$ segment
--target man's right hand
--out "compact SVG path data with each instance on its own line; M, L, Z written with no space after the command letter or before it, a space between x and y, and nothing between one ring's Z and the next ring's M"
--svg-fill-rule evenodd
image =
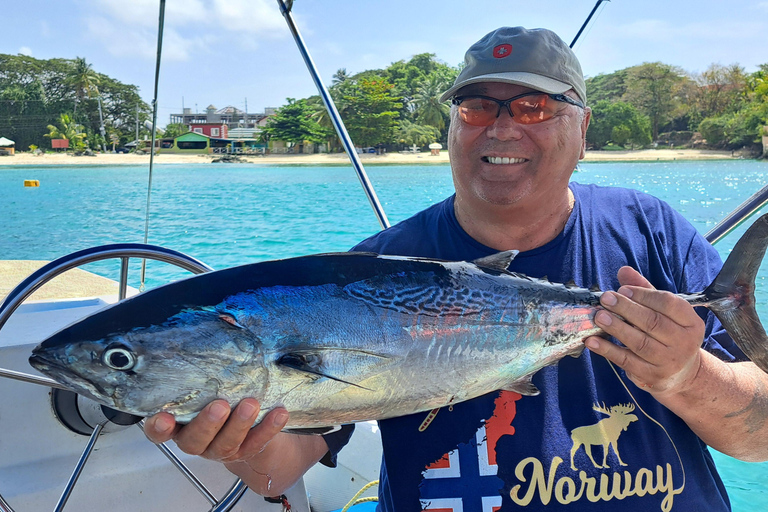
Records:
M300 436L281 432L288 420L288 412L281 408L270 411L259 424L252 428L261 408L257 400L244 398L232 412L227 401L217 400L210 403L187 425L178 425L171 414L162 412L146 419L144 432L151 441L159 443L173 439L183 452L221 462L232 472L239 477L256 493L267 496L279 495L292 485L327 452L328 448L321 436Z

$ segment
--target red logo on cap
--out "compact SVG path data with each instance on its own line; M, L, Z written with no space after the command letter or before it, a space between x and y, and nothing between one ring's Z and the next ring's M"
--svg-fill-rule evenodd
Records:
M502 44L495 47L493 51L493 56L496 58L503 58L509 56L512 52L512 44Z

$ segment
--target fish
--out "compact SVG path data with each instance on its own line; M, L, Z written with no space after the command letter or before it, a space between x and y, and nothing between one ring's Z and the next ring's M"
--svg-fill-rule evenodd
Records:
M354 252L321 254L247 264L197 275L146 291L97 312L57 332L34 349L29 361L33 367L74 391L113 409L143 417L163 411L173 414L179 423L186 423L215 398L234 404L247 397L257 398L263 407L255 423L275 407L285 407L291 415L286 429L325 431L343 424L388 418L433 410L502 389L533 396L539 392L530 379L539 370L569 356L579 357L585 337L605 334L594 322L602 292L530 277L506 270L518 251L506 251L471 262L438 260ZM702 292L681 295L691 304L711 309L747 356L764 370L768 370L768 339L754 308L755 278L768 243L768 218L767 214L754 223L736 245L713 283Z

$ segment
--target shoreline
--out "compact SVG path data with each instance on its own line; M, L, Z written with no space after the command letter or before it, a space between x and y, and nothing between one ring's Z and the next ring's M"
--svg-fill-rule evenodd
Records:
M8 166L79 166L102 165L114 166L125 165L135 165L148 166L150 155L121 154L109 153L77 157L66 154L49 153L41 155L33 155L29 153L19 153L15 155L0 157L0 168ZM646 149L642 150L608 151L588 151L582 162L634 162L710 160L738 160L741 156L732 156L731 151L724 151L689 149ZM349 159L345 153L315 154L248 156L243 157L244 163L267 165L349 165ZM381 155L365 154L359 155L364 165L407 165L438 164L445 165L449 163L448 151L441 151L439 155L432 155L428 152L412 154L392 153ZM215 155L185 155L161 153L155 156L154 164L210 164Z

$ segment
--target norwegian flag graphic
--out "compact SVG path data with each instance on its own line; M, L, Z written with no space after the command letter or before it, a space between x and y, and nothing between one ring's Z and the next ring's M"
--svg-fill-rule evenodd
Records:
M502 499L499 491L503 486L503 481L497 477L496 444L502 435L514 435L514 427L510 426L515 414L515 402L521 396L516 393L502 391L497 399L493 417L478 429L474 439L461 444L438 461L428 466L423 473L424 479L420 487L422 510L432 512L493 512L500 510Z

